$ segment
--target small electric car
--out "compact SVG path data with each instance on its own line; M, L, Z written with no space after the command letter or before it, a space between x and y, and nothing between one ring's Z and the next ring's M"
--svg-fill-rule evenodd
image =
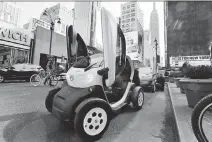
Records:
M69 61L75 61L75 63L71 66L66 75L66 80L63 84L62 87L51 90L47 96L45 104L48 111L52 113L57 118L62 121L73 122L76 133L82 138L88 141L92 141L100 139L108 127L113 113L119 112L121 108L131 103L135 110L139 110L142 108L144 100L144 94L142 89L135 81L139 77L134 75L135 70L131 59L126 54L126 45L124 35L117 23L115 18L111 15L109 11L102 7L101 13L103 51L102 55L98 54L88 56L88 51L84 42L79 34L74 31L73 26L70 26L67 31L68 47ZM79 56L81 56L79 60Z

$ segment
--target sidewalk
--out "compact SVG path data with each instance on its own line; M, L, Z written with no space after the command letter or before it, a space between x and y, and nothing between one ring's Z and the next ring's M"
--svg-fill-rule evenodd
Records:
M172 102L172 106L174 114L176 124L179 137L179 141L182 142L198 142L193 132L191 125L191 120L192 108L188 107L186 96L185 94L181 94L180 92L180 88L177 88L176 84L174 83L166 83L168 84L169 94Z

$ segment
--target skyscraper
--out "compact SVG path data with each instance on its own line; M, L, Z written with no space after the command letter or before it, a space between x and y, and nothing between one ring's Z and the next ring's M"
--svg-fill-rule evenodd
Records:
M17 6L15 2L4 2L0 1L0 26L3 27L13 28L19 26L19 22L21 13L21 8Z
M155 47L155 37L157 40L157 42L159 46L159 22L158 13L156 9L156 5L154 1L153 3L153 9L151 13L150 20L150 24L151 40L151 45ZM158 50L157 55L160 55L160 47L158 46L157 50L157 52ZM160 59L160 57L156 57L159 59Z
M139 61L139 62L143 62L144 58L144 42L143 19L143 15L144 15L137 2L128 2L121 5L121 28L124 33L126 41L127 50L128 54L137 56Z

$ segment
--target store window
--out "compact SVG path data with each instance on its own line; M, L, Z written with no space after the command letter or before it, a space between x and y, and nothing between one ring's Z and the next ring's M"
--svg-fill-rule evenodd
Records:
M12 49L11 54L11 61L12 59L11 64L23 63L27 63L28 62L29 52L30 51L17 49Z

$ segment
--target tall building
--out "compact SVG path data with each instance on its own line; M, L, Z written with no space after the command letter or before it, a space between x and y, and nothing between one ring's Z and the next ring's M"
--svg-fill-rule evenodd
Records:
M19 23L21 12L21 8L17 6L15 2L4 2L0 1L0 26L3 27L12 28L19 27Z
M69 9L66 7L60 4L58 4L56 5L46 9L47 12L51 15L52 19L59 18L61 19L61 24L58 24L57 21L53 21L55 22L55 32L60 33L58 34L66 35L66 26L68 25L72 25L73 23L73 9ZM51 23L51 19L50 16L48 16L44 15L44 12L43 12L40 17L40 20L48 23Z
M167 57L169 66L171 64L170 57L187 56L192 56L209 55L210 53L208 49L209 45L212 40L212 10L211 12L212 2L210 1L193 1L189 2L185 1L175 1L177 2L172 1L168 1L167 4L167 9L168 15L166 19L167 31Z
M164 42L165 54L165 58L164 56L165 60L165 67L168 67L168 60L169 62L168 58L167 54L168 56L167 51L167 26L166 22L168 15L168 2L166 1L164 1Z
M144 33L144 66L154 67L153 66L153 61L154 51L152 45L151 47L151 42L150 37L151 39L150 35L150 31L149 30L145 30Z
M143 19L143 13L139 6L140 5L136 2L128 2L126 3L121 5L121 25L122 31L123 31L125 36L127 49L128 55L136 56L139 62L139 64L144 62L144 42Z
M101 6L100 2L75 2L74 21L74 28L82 37L85 42L85 44L91 46L95 46L96 42L95 43L96 35L96 16L97 12L100 8Z
M151 45L155 47L155 37L157 40L157 42L159 46L159 22L158 13L156 9L156 5L154 1L153 3L153 9L150 16L150 24L151 40ZM158 47L157 50L158 51L157 54L158 55L157 59L158 63L160 59L160 48L161 47L157 46Z

